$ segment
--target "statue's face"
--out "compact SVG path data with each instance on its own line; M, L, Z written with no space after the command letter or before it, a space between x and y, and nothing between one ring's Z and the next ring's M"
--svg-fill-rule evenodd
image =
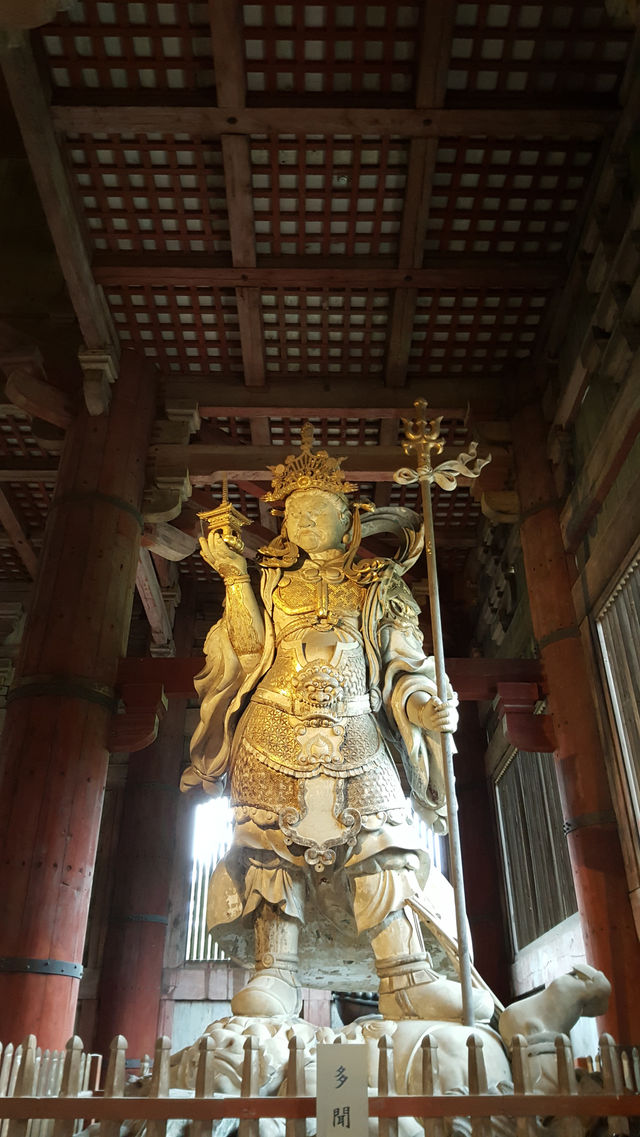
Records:
M333 494L320 490L299 490L290 495L286 502L285 513L287 533L291 541L306 552L312 554L335 548L343 548L343 538L351 523L349 512L340 498Z

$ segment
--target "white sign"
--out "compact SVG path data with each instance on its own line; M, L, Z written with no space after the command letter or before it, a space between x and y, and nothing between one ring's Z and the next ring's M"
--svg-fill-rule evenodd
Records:
M355 1137L368 1137L368 1095L367 1048L364 1044L319 1045L317 1049L317 1137Z

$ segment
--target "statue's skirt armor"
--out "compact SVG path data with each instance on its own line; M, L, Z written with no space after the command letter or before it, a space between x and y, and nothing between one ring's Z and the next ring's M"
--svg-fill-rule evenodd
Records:
M231 804L258 807L285 818L285 833L293 815L291 809L299 814L300 823L313 810L313 844L320 847L328 840L333 846L353 835L354 810L361 817L405 807L405 800L400 781L371 709L371 700L367 691L365 658L360 642L354 639L334 644L330 659L307 658L303 642L281 643L272 669L257 689L239 724L231 764ZM311 832L308 826L301 824L298 833ZM308 835L300 844L310 844Z

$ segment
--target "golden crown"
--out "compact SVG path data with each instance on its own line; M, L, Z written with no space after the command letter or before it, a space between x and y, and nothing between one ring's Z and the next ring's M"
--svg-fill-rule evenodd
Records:
M302 425L300 454L288 455L283 463L269 467L274 476L271 490L264 495L264 501L281 502L295 490L312 489L320 489L331 493L344 494L358 490L358 485L347 481L341 467L344 457L335 458L330 456L325 449L312 453L314 426L307 421Z

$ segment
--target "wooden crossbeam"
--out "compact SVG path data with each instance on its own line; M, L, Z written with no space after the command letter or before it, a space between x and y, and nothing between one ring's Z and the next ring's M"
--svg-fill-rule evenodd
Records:
M40 458L36 460L30 458L16 457L9 457L0 455L0 482L42 482L48 485L54 484L57 476L58 462L57 458Z
M617 120L617 108L598 105L587 107L515 107L503 104L481 107L377 108L314 106L211 106L209 102L198 103L190 96L176 96L163 91L163 106L142 93L124 92L122 99L81 91L81 101L75 102L69 95L51 107L53 122L57 129L74 133L118 133L122 131L176 133L199 135L286 133L328 135L395 135L402 138L426 138L480 136L495 138L531 136L597 138Z
M7 46L0 54L3 72L61 267L86 346L89 350L110 347L117 351L117 339L103 295L93 279L85 242L79 223L68 180L51 120L47 102L28 40L12 38L12 46Z
M150 448L149 454L159 476L164 469L186 469L193 485L207 485L220 480L226 473L232 481L271 482L272 474L269 468L274 462L274 448L270 446L222 446L195 443L187 446L161 444ZM346 456L343 468L349 477L359 481L391 481L394 471L402 464L402 455L398 446L389 446L351 446L344 448ZM491 474L495 475L498 468L509 463L509 455L505 447L492 446ZM445 447L441 456L442 461L456 457L460 450L458 445Z
M507 659L457 658L453 657L446 660L447 673L461 699L489 701L496 695L498 682L520 682L543 683L540 661L536 660ZM190 697L193 693L193 678L203 666L203 656L170 658L122 658L119 663L117 684L118 688L128 685L161 683L168 696Z
M397 445L399 422L399 417L395 414L390 417L381 418L379 442L381 446L390 447ZM377 507L385 506L390 504L391 496L391 482L383 481L376 483L374 494L374 502Z
M414 378L400 391L375 386L368 380L346 375L296 378L292 383L277 382L262 390L249 390L224 376L168 379L165 394L165 405L168 411L196 405L204 418L243 416L252 420L252 441L257 445L268 445L268 438L253 437L253 420L298 417L389 419L407 414L416 398L427 397L431 415L447 418L465 418L468 406L471 401L475 421L484 418L494 419L504 391L504 379L466 374L428 378Z
M173 632L166 606L150 553L146 548L141 548L139 552L139 558L136 574L136 587L141 599L151 630L154 645L165 650L166 654L175 655L175 648L173 638Z
M0 489L0 523L4 528L17 554L32 578L36 577L38 558L36 552L28 537L24 523L20 516L19 508L16 504L10 491L6 489Z
M412 138L409 144L406 186L399 240L398 265L400 269L418 269L422 266L433 180L438 148L438 139ZM454 6L444 0L436 0L423 7L416 82L416 107L421 110L428 106L442 107L445 98L447 70L454 24ZM397 289L393 297L386 358L385 381L388 386L401 386L406 382L411 346L418 289Z
M462 257L454 255L431 258L427 267L405 270L395 267L371 267L369 258L363 258L362 266L346 267L338 262L330 268L321 263L272 267L268 264L243 268L221 263L205 254L178 255L96 254L92 263L96 282L105 285L206 286L210 287L310 289L345 288L381 289L452 288L493 287L507 289L551 289L564 280L566 269L562 258L524 259L497 256L488 258L481 255Z
M221 138L227 209L229 224L232 262L235 268L253 268L256 264L255 231L249 138L224 132ZM238 6L235 0L209 0L209 14L217 98L220 108L245 103L245 90L244 44ZM253 291L238 285L235 291L245 383L249 386L264 386L266 375L260 297Z

